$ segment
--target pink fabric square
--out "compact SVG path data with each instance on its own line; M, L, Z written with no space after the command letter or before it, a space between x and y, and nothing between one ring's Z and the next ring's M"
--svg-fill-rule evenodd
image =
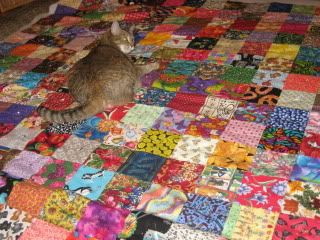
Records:
M130 13L126 13L124 20L127 21L140 21L145 19L149 17L149 13L147 12L132 12Z
M202 61L207 60L209 55L211 51L207 50L203 50L189 49L184 49L182 53L176 57L178 58L178 59L194 61Z
M158 25L154 28L153 32L172 32L178 29L179 27L180 29L180 25L172 24L160 24L162 25Z
M187 0L166 0L163 4L162 6L168 7L173 6L180 6Z
M25 58L23 59L12 66L11 68L16 70L25 71L27 72L30 71L43 62L43 59L35 58Z
M265 126L258 124L250 122L246 122L237 120L231 120L224 131L220 137L224 140L243 144L254 147L257 147L263 132L265 128Z
M62 228L46 222L38 219L34 219L30 227L26 229L26 230L19 239L22 240L62 240L67 238L70 233L70 232Z
M87 36L85 37L78 37L74 39L68 43L63 46L65 47L63 48L72 50L77 51L83 50L84 48L92 43L96 40L95 37L91 36Z
M182 111L194 113L198 113L203 105L204 105L206 98L207 97L203 95L193 94L181 93L177 93L174 99L168 103L168 107Z
M198 8L196 13L194 17L199 18L207 18L205 19L216 17L218 16L219 10L211 10L204 8Z

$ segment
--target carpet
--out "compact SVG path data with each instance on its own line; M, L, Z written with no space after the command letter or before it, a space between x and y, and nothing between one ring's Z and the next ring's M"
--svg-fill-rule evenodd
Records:
M217 0L165 0L156 9L144 5L119 6L116 1L88 0L60 0L54 13L11 35L0 44L0 239L43 240L82 239L178 240L182 239L195 240L206 239L263 240L320 239L320 31L320 7L277 3L247 3ZM71 107L75 104L66 87L68 70L78 61L89 53L99 36L109 28L113 21L119 21L122 28L129 29L131 25L136 25L135 48L129 55L138 64L157 61L161 65L159 69L141 77L142 87L137 89L134 102L112 108L82 121L60 124L45 122L35 111L40 104L52 109L59 110Z

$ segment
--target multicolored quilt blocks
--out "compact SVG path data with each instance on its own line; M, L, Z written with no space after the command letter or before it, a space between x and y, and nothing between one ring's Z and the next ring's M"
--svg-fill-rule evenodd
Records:
M147 6L119 6L98 0L61 0L55 14L46 17L21 32L15 33L0 43L0 131L1 177L3 184L0 189L1 216L0 223L5 231L16 238L20 234L22 239L85 239L114 239L118 237L132 239L185 239L185 232L192 239L315 239L319 236L320 166L320 131L319 120L320 64L319 23L320 7L275 3L252 4L217 0L198 1L190 0L166 0L155 10ZM137 25L136 48L130 55L137 62L159 61L161 68L142 77L142 88L137 89L134 103L109 109L88 119L73 123L57 124L44 122L34 109L41 104L55 110L62 110L73 106L73 100L64 87L67 82L66 74L70 67L89 52L97 39L116 19L126 30L132 25ZM5 221L10 221L11 225L5 226Z

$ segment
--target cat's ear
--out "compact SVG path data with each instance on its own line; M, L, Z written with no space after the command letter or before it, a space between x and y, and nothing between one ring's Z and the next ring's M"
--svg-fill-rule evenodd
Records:
M119 24L118 21L114 21L111 26L111 31L112 35L119 35L121 33L121 29Z

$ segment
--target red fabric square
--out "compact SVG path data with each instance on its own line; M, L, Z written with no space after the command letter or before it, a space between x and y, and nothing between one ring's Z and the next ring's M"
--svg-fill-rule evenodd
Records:
M294 90L307 92L312 93L317 93L320 88L320 77L308 75L296 74L289 74L285 81L284 88L286 90Z
M239 52L253 55L265 56L272 43L264 42L245 42L243 46L242 47Z
M242 205L270 210L280 212L281 208L279 204L279 200L283 199L285 194L287 190L287 186L288 182L284 179L276 177L264 176L256 176L249 172L247 172L242 179L242 183L237 192L238 196L236 200Z
M168 159L162 167L154 179L153 182L166 186L176 189L188 192L193 192L196 186L195 184L197 179L199 178L205 166L198 164L191 163L189 162L176 160L172 159Z
M10 53L10 55L15 56L27 56L34 52L40 45L36 44L25 44L23 45L17 46L17 47L13 49Z
M312 133L308 133L303 139L301 144L300 147L300 151L305 155L314 158L320 158L320 134Z
M130 13L126 13L125 16L124 20L127 21L140 21L145 19L149 17L149 13L147 12L134 12Z
M46 102L43 103L43 106L52 110L57 110L55 111L63 110L70 106L74 101L73 97L70 94L66 93L62 93L54 92L56 93L52 93L48 94Z
M217 17L219 13L219 10L214 10L203 8L198 8L196 13L194 17L199 18L210 18Z
M218 38L224 34L227 29L225 27L219 26L208 26L204 28L195 36L198 37L205 37L214 38Z
M130 103L125 105L119 106L118 106L106 112L109 112L109 119L111 120L120 121L127 113L134 105L135 107L135 103Z
M288 23L284 23L281 27L279 31L280 32L292 33L297 34L305 34L307 32L309 25L307 24L295 24L297 23L292 24Z
M254 20L247 20L241 19L237 19L230 27L230 29L234 29L248 31L253 31L258 22Z
M183 5L186 0L166 0L163 4L162 6L168 7L175 6L179 6Z
M199 50L193 49L187 48L189 49L184 49L182 53L177 56L177 58L182 60L199 61L203 61L207 59L209 55L210 51L208 50Z
M175 98L174 98L168 103L167 107L168 107L182 111L194 113L198 113L203 105L204 105L206 98L206 96L202 95L193 94L181 93L180 92L176 94Z

